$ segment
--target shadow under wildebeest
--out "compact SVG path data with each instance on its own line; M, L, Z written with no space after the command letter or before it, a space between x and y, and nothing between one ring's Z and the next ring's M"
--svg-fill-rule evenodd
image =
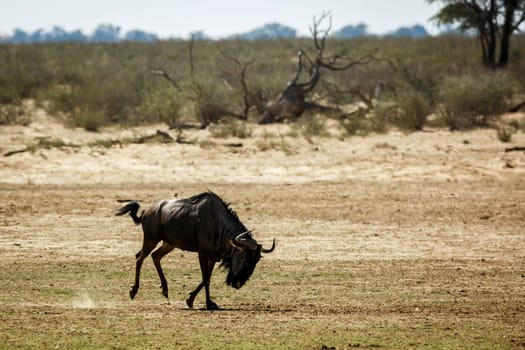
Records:
M202 281L190 294L186 302L188 308L193 308L194 299L203 287L206 289L206 310L219 310L218 305L211 300L209 289L212 272L217 262L228 271L225 283L237 289L241 288L251 276L257 264L261 257L261 253L271 253L275 248L275 238L270 249L266 249L254 239L250 231L242 223L235 212L215 193L208 191L188 198L161 200L144 211L138 216L140 204L134 200L116 211L116 215L123 215L128 213L136 224L141 224L143 231L143 242L141 250L136 254L136 263L135 282L130 291L131 300L138 293L141 267L144 260L153 250L152 258L160 279L163 296L168 297L168 285L160 264L161 259L175 248L198 253L199 261L202 275ZM162 242L159 248L153 251L160 242Z

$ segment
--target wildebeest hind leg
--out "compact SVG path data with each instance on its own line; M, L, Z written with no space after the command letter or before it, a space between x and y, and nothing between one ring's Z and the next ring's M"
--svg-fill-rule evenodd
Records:
M204 285L204 282L201 282L195 289L195 290L191 292L187 300L186 299L186 303L189 308L193 308L193 306L194 300L196 296L200 291Z
M136 254L136 261L135 282L131 289L129 293L132 300L137 293L139 288L139 284L141 267L144 260L151 252L154 249L158 242L149 241L145 241L140 252Z
M162 245L156 250L152 254L152 258L161 282L161 286L164 297L168 298L168 285L165 277L162 270L161 266L160 261L163 257L174 249L175 247L164 241L163 241Z

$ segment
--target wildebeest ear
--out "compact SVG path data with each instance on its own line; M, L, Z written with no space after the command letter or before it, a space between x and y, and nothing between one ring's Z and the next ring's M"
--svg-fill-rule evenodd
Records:
M233 240L230 239L229 242L231 245L232 246L237 249L241 251L242 252L244 252L246 249L246 247L241 245L237 243Z

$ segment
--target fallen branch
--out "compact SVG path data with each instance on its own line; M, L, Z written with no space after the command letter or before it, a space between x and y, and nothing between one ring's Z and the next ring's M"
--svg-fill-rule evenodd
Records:
M509 113L514 113L518 112L521 108L525 106L525 101L524 101L520 103L510 109L509 108Z
M243 144L241 143L230 143L226 144L227 147L236 148L244 147L243 146Z
M30 148L25 148L23 149L15 150L7 152L3 154L4 157L8 157L15 154L22 153L30 150L28 149Z
M141 144L157 138L161 137L163 142L166 143L175 142L175 141L171 135L170 135L166 132L159 130L157 130L155 134L148 135L137 138L134 142L135 143Z
M525 146L515 146L513 147L505 148L505 152L507 153L510 152L521 151L525 151Z

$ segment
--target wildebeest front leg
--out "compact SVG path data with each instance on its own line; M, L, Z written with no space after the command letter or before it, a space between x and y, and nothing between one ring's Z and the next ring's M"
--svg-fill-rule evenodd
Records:
M189 308L193 308L194 299L201 289L205 286L206 298L206 308L209 310L218 310L219 308L217 304L212 301L210 297L209 286L213 269L215 264L213 260L209 259L207 255L199 252L199 261L201 269L202 277L202 281L195 290L191 292L189 297L186 301Z
M161 266L160 261L163 257L174 249L175 247L164 241L161 246L161 247L156 250L152 253L152 257L158 274L161 282L161 286L164 297L168 298L168 287L167 282L162 270Z

